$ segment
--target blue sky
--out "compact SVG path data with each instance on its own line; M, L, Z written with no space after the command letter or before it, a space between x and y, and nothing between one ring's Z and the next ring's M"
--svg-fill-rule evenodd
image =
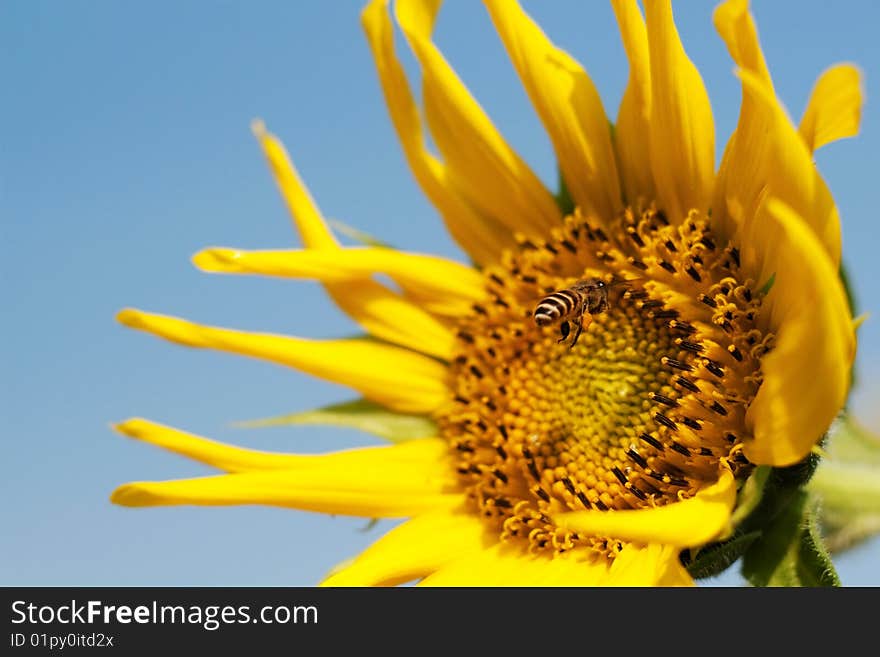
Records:
M257 507L124 510L108 504L109 492L123 481L198 476L207 469L119 436L109 423L138 415L222 440L263 449L315 452L375 442L370 436L330 428L235 429L231 422L313 408L353 397L345 388L270 364L174 346L116 325L113 314L126 305L232 327L313 337L343 336L356 331L314 283L203 274L190 265L189 256L206 245L288 249L299 245L248 125L259 116L282 138L326 215L344 220L405 249L463 258L411 178L390 125L359 21L360 2L151 2L9 0L0 5L0 71L6 92L0 108L0 228L7 252L0 265L4 287L0 431L3 436L1 584L164 585L306 585L374 540L387 522L367 531L363 520ZM880 11L871 0L832 3L754 0L755 14L778 93L798 119L817 73L835 61L856 61L866 73L867 100L861 137L828 146L817 157L843 217L844 253L862 309L880 310L878 240L875 226L880 115L871 99L880 75L880 52L875 33ZM475 2L450 0L440 15L437 39L458 71L510 142L548 183L556 179L553 153L482 7ZM626 80L626 65L611 11L605 2L524 2L551 37L586 65L613 117ZM712 1L676 3L680 33L713 98L719 152L736 122L740 94L727 53L711 25ZM880 321L872 318L860 331L859 367L865 384L854 395L854 409L880 431L880 385L869 381L880 364ZM875 540L837 559L844 584L880 584L880 541Z

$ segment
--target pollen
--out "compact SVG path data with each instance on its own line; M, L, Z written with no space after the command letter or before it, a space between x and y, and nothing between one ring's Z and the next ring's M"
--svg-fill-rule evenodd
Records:
M610 230L574 211L544 244L522 238L517 249L506 253L501 265L485 270L488 299L458 325L457 351L452 369L453 401L439 419L443 433L451 442L459 475L471 502L504 541L522 541L533 551L564 551L584 545L612 559L621 544L612 536L583 536L553 524L553 514L588 509L604 511L655 507L685 499L716 480L722 460L741 478L752 468L740 452L748 434L744 415L761 382L760 361L774 340L757 323L762 298L753 280L742 280L738 252L709 232L706 218L694 210L680 225L672 225L663 214L651 208L628 208ZM608 283L608 307L586 318L580 339L573 345L559 322L537 324L533 311L544 297L592 278Z

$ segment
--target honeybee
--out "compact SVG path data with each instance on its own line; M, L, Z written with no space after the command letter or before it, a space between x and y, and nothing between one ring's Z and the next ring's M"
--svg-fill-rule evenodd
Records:
M598 278L591 278L578 281L568 288L553 292L539 301L533 313L536 324L540 327L560 323L561 338L557 342L563 342L570 336L572 323L576 324L576 331L569 347L573 348L584 329L588 328L592 320L592 316L606 311L609 305L608 298L609 288L631 282L627 280L621 280L608 283Z

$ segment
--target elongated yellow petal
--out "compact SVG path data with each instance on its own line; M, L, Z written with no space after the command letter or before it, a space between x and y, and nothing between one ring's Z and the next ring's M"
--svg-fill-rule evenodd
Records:
M416 351L450 361L455 341L451 329L432 316L422 300L410 300L369 278L371 271L341 266L349 249L331 249L292 251L242 252L230 249L208 249L197 254L192 258L195 265L207 271L237 273L246 273L319 279L340 308L355 319L369 334ZM459 312L467 312L471 305L458 301ZM439 301L437 306L448 309L449 304Z
M360 248L284 251L245 251L221 248L210 248L196 254L192 261L203 270L215 272L257 274L275 276L318 279L325 283L346 285L352 281L375 274L386 274L396 282L408 297L416 299L428 310L440 314L457 316L470 312L473 304L485 300L486 293L482 275L474 269L439 257L402 252L385 248ZM392 316L399 323L405 323L403 318Z
M367 275L345 277L343 282L333 282L333 273L336 263L330 262L324 279L325 288L338 307L360 324L370 335L431 355L446 359L451 357L453 338L452 333L425 311ZM261 121L254 122L254 131L263 149L279 188L289 208L307 250L322 250L330 253L341 252L340 248L324 218L299 176L280 141L266 130Z
M486 0L485 4L522 82L552 141L566 186L575 202L585 213L610 221L622 205L616 161L607 118L598 92L585 70L567 53L555 46L515 0Z
M778 200L770 199L761 221L757 221L755 238L762 249L763 271L775 274L774 283L762 306L762 314L776 338L773 349L761 359L763 382L747 413L746 419L755 439L745 443L745 455L754 463L781 466L789 465L804 458L829 426L845 401L849 386L850 369L855 353L855 337L847 300L835 266L827 256L821 243L794 210Z
M341 284L331 284L326 286L337 305L345 312L351 316L371 335L413 350L448 361L452 359L455 340L452 331L416 303L406 299L379 283L365 278Z
M864 96L861 72L855 65L845 63L836 65L823 72L815 84L799 127L799 131L810 151L814 151L826 144L836 140L856 136L859 131Z
M669 546L652 545L647 548L635 545L627 545L610 566L605 557L597 558L584 549L553 555L542 554L530 555L517 544L498 544L488 549L468 554L450 563L423 580L420 585L431 586L667 586L692 584L692 580L678 563L677 550Z
M772 89L772 80L761 49L756 26L750 12L748 0L726 0L717 7L713 14L713 22L717 30L724 41L732 58L739 67L750 71L758 77Z
M766 190L770 157L768 135L772 129L773 118L756 106L753 98L744 92L737 127L729 139L719 169L713 201L713 221L721 238L742 242L742 236L735 237L744 223L754 216ZM724 41L732 58L739 66L750 71L772 90L772 81L759 43L756 25L750 13L748 0L728 0L717 7L713 15L713 21L717 31Z
M835 267L839 266L841 254L841 235L839 215L831 193L818 172L806 145L770 88L751 72L742 69L737 72L743 83L744 94L750 97L762 118L756 121L756 125L767 127L762 133L750 128L748 141L737 136L736 148L743 168L748 167L750 158L753 173L751 189L759 191L753 195L760 201L763 196L776 198L792 208L815 232ZM752 226L754 216L750 213L745 216L743 245L757 246L752 234L761 227ZM749 185L744 174L737 184ZM737 193L737 187L728 191L729 196ZM735 177L731 168L730 179L732 185ZM760 159L761 154L767 155Z
M125 506L136 507L192 504L206 506L256 504L288 507L326 513L370 517L405 517L436 509L458 506L464 499L456 489L455 472L446 459L402 463L389 459L375 458L374 451L394 451L398 446L389 446L312 457L310 462L291 470L266 470L161 482L132 482L119 487L111 495L111 502ZM368 457L361 458L366 450Z
M326 587L353 586L384 586L400 584L427 576L463 555L485 549L488 540L486 524L475 514L446 509L423 514L407 521L387 533L354 559L349 565L334 573L320 584Z
M433 139L445 161L449 178L465 199L483 215L491 217L512 231L518 230L531 235L544 235L561 221L561 215L553 196L506 142L433 43L431 37L434 21L441 2L437 0L398 0L395 5L397 20L421 68L425 114Z
M650 57L652 94L651 101L650 151L653 175L661 205L673 223L684 219L691 207L704 211L708 208L714 181L714 124L709 98L699 73L684 51L672 15L671 0L646 0L646 19Z
M815 168L810 150L796 130L776 95L761 50L755 25L745 0L730 0L719 6L714 15L714 22L739 70L738 74L743 84L743 98L738 125L727 146L721 166L713 207L713 219L719 223L721 236L729 238L743 231L738 239L747 269L752 265L754 246L750 236L756 230L752 224L765 198L773 196L792 206L815 230L835 264L840 260L840 231L839 218L831 194Z
M665 587L694 585L693 579L681 563L679 556L680 549L670 545L652 544L645 546L635 544L627 544L614 560L609 571L609 584L615 586L644 586L648 585Z
M560 555L530 554L517 544L497 544L486 549L468 554L446 565L420 582L420 586L553 586L597 586L604 582L608 572L608 565L604 558L600 560L585 550L574 550Z
M311 248L332 248L338 246L318 207L300 178L280 141L273 135L267 131L263 122L258 120L253 122L252 129L262 148L272 171L274 178L293 218L305 246Z
M353 339L318 341L278 335L245 332L196 324L177 318L125 309L116 318L124 325L148 332L185 346L216 349L267 360L298 369L318 377L349 386L359 391L367 398L404 413L430 413L445 403L448 395L445 382L447 375L446 367L439 362L407 350L367 340Z
M611 0L614 9L629 63L629 77L619 109L615 129L615 145L622 186L628 203L635 204L640 197L646 202L656 197L648 145L649 141L651 108L651 78L649 48L646 27L637 0Z
M283 454L243 448L225 444L140 418L133 418L113 426L117 431L127 436L162 448L216 468L232 473L260 470L296 470L312 468L317 464L327 468L347 468L370 467L377 462L395 464L403 468L411 466L429 470L445 459L449 452L447 443L443 440L429 438L407 441L391 446L369 447L318 455ZM439 467L443 468L452 467L447 464Z
M395 53L393 35L393 27L387 8L388 0L372 0L362 12L362 22L373 56L390 116L410 167L417 181L426 195L439 211L452 236L480 265L496 262L503 248L515 247L513 233L494 217L481 214L460 196L451 180L447 167L427 150L422 127L422 120L403 69Z
M607 536L622 540L686 547L702 545L719 536L727 526L736 496L735 479L729 470L723 470L716 483L700 491L695 497L659 507L634 510L610 511L589 510L559 514L554 518L560 525L585 534Z

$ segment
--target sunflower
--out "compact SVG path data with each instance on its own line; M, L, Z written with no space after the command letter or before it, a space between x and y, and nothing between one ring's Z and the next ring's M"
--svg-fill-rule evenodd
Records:
M424 102L418 106L398 58L388 0L372 0L361 16L394 127L414 176L472 262L468 265L373 244L351 248L339 244L276 137L257 121L253 128L304 244L301 250L257 251L211 248L194 255L194 264L205 271L317 279L338 305L368 333L362 338L323 340L236 331L131 309L120 311L119 322L180 344L261 358L352 387L370 405L401 417L429 417L434 434L392 444L319 455L276 454L234 447L138 418L116 425L120 432L218 468L225 474L184 480L124 484L111 495L122 506L267 504L332 514L406 519L324 580L324 585L390 585L417 580L424 585L691 585L681 554L727 538L735 531L737 493L757 466L790 466L809 456L846 400L855 350L853 319L840 278L841 236L836 204L813 163L813 150L859 131L860 75L852 65L834 65L819 78L799 128L791 122L775 93L746 1L729 0L717 8L713 20L734 61L743 92L740 118L716 172L713 118L706 89L678 37L669 0L646 0L644 18L636 0L612 0L631 72L612 128L587 72L548 38L515 1L485 0L487 10L556 152L562 185L557 195L548 190L500 134L431 40L438 0L398 0L394 9L397 23L421 70Z

